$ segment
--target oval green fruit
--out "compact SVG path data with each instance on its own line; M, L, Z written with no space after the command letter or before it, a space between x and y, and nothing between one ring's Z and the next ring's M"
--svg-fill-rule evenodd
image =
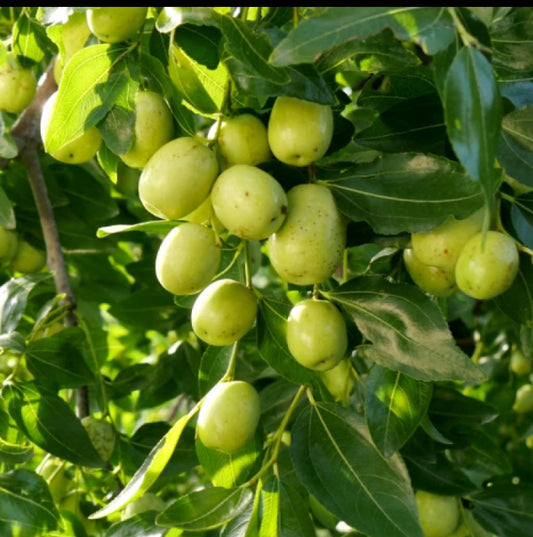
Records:
M524 384L519 387L516 392L515 397L514 403L512 408L514 412L519 413L528 413L533 411L533 384Z
M335 401L345 406L348 406L352 390L355 384L356 379L352 365L352 364L349 358L343 358L337 365L330 369L320 372L320 378Z
M154 91L145 90L136 92L135 101L135 119L132 145L128 151L120 156L123 162L132 168L143 168L154 153L162 146L173 138L174 128L172 113L162 96Z
M94 35L101 41L111 44L121 42L130 39L136 35L143 25L146 19L148 11L148 7L101 7L87 10L86 14L88 27Z
M21 65L17 56L14 52L8 52L4 62L0 66L0 110L5 112L17 114L29 106L35 95L37 87L37 79L34 73L30 68L26 68Z
M213 230L201 224L189 222L185 222L171 230L164 238L157 252L155 268L157 278L163 288L176 295L187 295L197 293L209 284L216 274L220 264L221 252Z
M451 272L439 267L427 265L421 262L415 255L412 248L406 248L403 252L403 258L406 269L414 283L424 291L438 297L447 297L454 293L457 289L455 283L455 271Z
M138 191L140 200L148 212L162 219L181 219L199 207L209 195L212 186L218 174L219 169L215 154L201 141L192 137L180 137L166 143L155 152L149 160L143 170L139 179Z
M268 253L272 266L281 278L293 284L305 286L324 282L332 275L341 263L346 242L346 221L338 210L332 194L326 186L314 183L295 185L287 194L288 208L286 217L280 229L268 238Z
M224 168L227 168L237 164L243 164L255 166L271 159L272 155L268 142L267 127L258 117L248 113L237 115L223 119L218 130L218 144ZM214 136L218 127L216 122L210 131L210 137Z
M215 181L211 193L211 201L215 214L224 227L232 234L247 240L260 240L266 238L279 229L286 217L288 200L284 189L274 177L257 167L244 164L237 164L223 171Z
M436 494L421 490L417 490L415 494L415 499L418 510L419 520L424 533L425 537L446 537L456 529L460 521L460 512L458 500L455 496L448 496Z
M514 241L510 236L498 231L488 231L484 238L482 232L473 235L466 243L462 249L458 258L455 270L456 283L459 289L468 296L481 300L493 298L505 292L512 284L518 272L519 266L519 255L517 247Z
M344 358L347 348L347 332L345 323L342 315L335 305L326 300L306 299L299 302L292 307L287 320L286 335L288 348L295 360L306 368L317 371L326 371L335 367Z
M212 282L199 294L194 303L191 313L191 322L193 330L198 337L209 345L220 346L230 345L243 337L254 325L257 313L257 298L253 290L238 281L226 278Z
M10 266L15 272L19 272L25 274L40 272L46 265L47 260L45 251L35 247L26 241L19 238L17 248L14 256L10 262Z
M274 156L279 160L287 164L300 167L308 165L322 157L327 151L332 141L334 121L331 107L317 103L292 97L281 96L276 98L269 119L267 130L269 146Z
M464 219L457 219L452 216L448 217L443 224L432 230L427 232L413 233L411 236L411 243L414 254L418 260L426 265L434 266L443 270L447 273L453 273L460 252L467 240L482 229L484 214L484 209L480 209Z
M10 262L14 256L16 252L18 244L18 236L17 232L13 230L9 230L3 227L0 227L0 263Z
M235 453L241 449L254 437L260 418L261 407L259 394L251 383L236 380L216 384L206 395L198 415L196 430L199 438L203 445L227 454Z
M43 107L41 116L40 131L45 150L54 158L59 161L68 164L79 164L87 162L93 158L101 147L102 139L100 132L95 125L86 130L78 137L68 142L56 151L48 151L46 142L49 129L53 115L55 103L59 92L56 91L48 98Z
M511 353L510 360L510 368L515 374L520 375L528 375L532 370L533 363L531 357L526 356L520 349L514 348Z

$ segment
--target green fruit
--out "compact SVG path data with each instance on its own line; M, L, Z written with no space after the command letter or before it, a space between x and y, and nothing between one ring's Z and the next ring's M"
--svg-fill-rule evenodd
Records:
M490 299L503 293L511 286L518 272L519 264L519 255L517 247L513 239L506 234L496 231L487 231L485 238L481 232L471 237L464 246L457 261L455 272L457 286L462 292L471 297L481 300Z
M35 95L37 86L37 79L32 69L22 67L15 53L9 52L4 62L0 67L0 111L17 114L26 108L32 101Z
M7 228L0 227L0 263L10 262L14 256L16 252L18 245L18 235L16 231L5 229Z
M152 214L163 219L181 219L199 207L209 195L210 191L219 171L216 156L204 143L194 137L180 137L166 143L156 151L148 161L141 174L138 187L140 200L146 209Z
M287 344L290 352L297 362L309 369L317 371L324 371L332 369L344 358L347 347L347 332L345 323L342 315L335 305L326 300L310 299L305 299L293 306L288 316L286 330Z
M412 248L406 248L403 252L403 258L406 269L414 283L423 290L438 297L447 297L454 293L457 289L455 283L455 271L449 272L442 268L434 266L427 265L421 262L415 255Z
M415 498L419 516L420 523L426 537L446 537L456 529L460 521L460 512L458 500L455 496L447 496L435 494L426 491L418 490L415 494Z
M244 164L237 164L223 171L215 181L211 193L211 202L215 213L222 225L232 234L247 240L260 240L266 238L279 229L285 219L288 201L287 196L283 188L276 179L266 172L257 167Z
M220 264L221 252L213 230L197 223L185 222L171 230L162 241L157 254L155 267L158 280L167 291L176 295L187 295L197 293L209 284L216 274Z
M199 294L194 303L191 313L192 328L197 336L209 345L220 346L229 345L242 338L254 325L257 313L257 298L252 289L237 281L230 279L221 279L210 284Z
M533 411L533 384L524 384L517 389L513 406L512 408L514 412L519 413L528 413Z
M112 424L108 421L104 419L99 419L92 416L87 416L81 419L81 422L87 433L94 447L104 461L108 461L110 458L114 449L116 440L116 433Z
M428 232L414 233L411 236L411 242L413 253L420 262L426 265L434 266L443 270L448 274L454 272L456 263L460 252L467 240L482 229L484 214L484 209L480 209L472 214L467 218L458 220L452 216L448 217L442 225Z
M325 282L335 271L342 261L346 240L346 225L345 220L338 210L331 191L325 186L314 183L296 185L287 193L288 211L284 222L277 232L271 235L268 240L268 252L272 266L281 278L296 285L309 285Z
M199 439L204 446L229 454L235 453L241 449L254 437L260 418L260 398L255 388L248 382L235 380L216 384L206 395L199 412L196 429Z
M347 358L342 360L335 366L328 370L320 372L320 378L335 401L345 406L349 405L350 395L355 384L356 379L352 365L350 360Z
M511 353L510 360L510 368L515 374L520 375L528 375L532 370L532 361L530 357L526 357L523 352L518 349L519 348L514 348Z
M46 150L52 157L61 162L68 164L80 164L91 160L96 154L100 148L102 143L102 137L96 126L91 127L77 138L69 142L56 151L50 153L46 147L46 142L48 130L53 116L55 103L57 99L58 92L56 90L48 99L43 106L41 118L40 129L41 137Z
M135 98L135 120L132 147L125 153L119 156L125 164L132 168L143 168L154 153L162 146L173 138L174 127L172 114L164 99L158 93L146 90L137 92Z
M280 96L275 101L271 112L267 128L268 140L273 155L280 161L293 166L306 166L319 159L328 151L333 135L333 114L330 107L313 102L291 97Z
M251 114L247 113L226 118L222 121L218 131L218 143L223 163L225 168L238 164L245 164L251 166L255 166L271 159L272 156L268 142L267 129L263 122L257 117ZM213 137L218 126L215 123L210 131L210 137Z
M36 248L24 240L19 238L17 248L14 257L11 259L10 264L11 268L16 272L26 274L40 272L46 265L47 259L46 254L43 250Z
M146 20L148 9L147 7L98 7L100 8L90 9L86 11L87 23L92 33L100 40L106 43L116 43L124 41L134 37L139 31Z
M166 508L166 502L154 493L146 492L143 495L129 503L124 509L121 514L121 520L125 520L138 514L153 510L160 512Z
M117 175L116 190L126 197L136 197L138 192L138 185L141 171L138 169L131 168L120 161L117 166Z

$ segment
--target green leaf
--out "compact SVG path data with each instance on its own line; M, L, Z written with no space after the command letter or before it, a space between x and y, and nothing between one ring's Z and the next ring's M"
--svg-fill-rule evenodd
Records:
M502 111L502 104L495 77L491 65L482 53L472 47L463 47L457 54L449 70L445 83L443 100L445 113L445 120L450 141L459 160L474 179L480 182L487 199L492 197L497 179L494 166L501 129Z
M220 14L215 10L221 8L203 7L164 7L160 13L156 21L156 26L159 31L165 33L170 32L179 26L187 23L201 25L220 26Z
M25 339L23 335L18 332L13 331L0 335L0 349L8 349L13 352L18 353L24 353L26 346Z
M513 201L511 209L511 217L513 226L520 241L528 248L533 249L533 193L528 193L517 197Z
M65 401L60 397L52 393L41 394L36 389L34 383L5 383L2 388L2 395L6 400L9 412L21 432L25 434L28 439L45 451L76 464L89 467L102 467L103 462L93 446L87 434L80 421Z
M258 333L258 350L265 362L286 379L297 384L311 384L314 376L313 372L303 367L293 358L288 349L286 339L286 322L292 305L287 301L283 302L270 298L263 297L259 304L257 323Z
M419 525L416 505L408 474L400 457L396 454L386 459L374 445L362 419L354 413L336 405L319 403L309 406L299 416L292 430L291 453L298 476L308 491L333 514L357 530L371 537L424 537Z
M444 7L368 7L332 7L321 10L314 16L304 20L285 37L274 50L271 60L274 65L287 65L314 62L325 52L350 40L366 38L389 27L399 40L411 40L421 45L428 54L433 54L449 45L456 35L450 16Z
M389 456L402 447L419 425L427 410L432 392L432 384L418 381L400 373L375 364L370 371L366 387L365 408L365 414L369 429L375 444L385 456Z
M126 505L146 492L157 480L167 464L173 453L184 429L187 424L192 417L192 414L187 414L179 419L158 442L152 449L146 459L123 489L105 506L89 516L90 519L96 519L105 517L121 509Z
M0 435L0 462L8 464L8 465L21 464L29 460L34 454L34 450L32 446L12 443L4 439Z
M111 235L119 233L138 231L142 232L162 235L166 234L174 227L175 227L181 223L179 221L169 220L156 220L158 221L141 222L134 224L117 224L101 227L97 231L97 237L102 238Z
M232 488L228 489L219 487L208 487L188 494L179 498L158 515L156 519L157 524L166 527L172 527L192 531L201 531L220 527L240 514L250 502L253 495L250 489Z
M383 156L370 163L364 163L348 168L339 177L320 182L331 188L340 210L353 221L366 220L378 234L397 234L403 232L416 232L427 231L440 225L448 215L453 215L457 218L464 218L483 205L483 195L479 184L472 180L460 165L445 158L415 153L402 153Z
M19 468L0 475L0 521L10 521L18 524L24 535L29 534L37 535L58 528L60 517L52 498L45 480L35 473L23 468Z
M327 298L338 304L354 321L358 329L372 344L359 349L367 358L381 365L406 374L416 379L428 381L449 380L458 380L480 382L485 378L485 374L456 344L441 310L429 297L416 287L408 284L394 284L381 277L371 276L355 278L332 291L321 293Z
M227 371L234 349L233 345L219 347L215 346L208 346L202 355L198 379L199 390L201 395L205 395L224 375Z

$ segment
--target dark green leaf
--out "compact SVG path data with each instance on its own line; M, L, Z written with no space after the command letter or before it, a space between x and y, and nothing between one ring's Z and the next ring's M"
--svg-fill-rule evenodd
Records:
M520 241L528 248L533 249L533 193L526 193L514 199L511 209L511 217L513 226Z
M501 129L502 104L494 73L490 64L483 54L473 47L464 47L457 54L449 70L444 87L444 98L445 120L450 141L456 154L460 161L474 179L480 182L487 199L491 199L497 180L494 166Z
M485 376L482 370L456 345L442 312L432 300L416 287L408 284L394 284L381 277L372 276L355 278L332 291L323 293L325 297L338 304L353 319L359 330L372 344L360 349L367 358L391 369L400 371L418 380L447 380L482 381Z
M156 537L164 537L169 530L166 528L157 527L155 520L157 512L153 511L143 512L134 517L116 522L106 530L104 537L131 537L135 536Z
M0 475L0 522L5 521L17 522L24 533L31 531L34 536L57 528L60 518L46 483L42 477L26 469L20 468Z
M4 349L8 349L12 352L19 353L23 353L26 348L25 340L23 335L17 332L12 331L4 334L0 334L0 348Z
M412 153L402 153L383 156L368 164L363 163L348 169L337 178L322 182L331 188L341 211L353 221L366 220L378 234L397 234L403 232L427 231L438 226L451 214L458 218L464 218L483 205L483 195L479 185L470 179L461 166L454 162L441 157Z
M199 390L201 395L205 395L224 375L227 371L234 349L233 345L219 347L213 346L208 346L202 355L198 380Z
M0 187L0 227L8 229L14 229L16 225L15 214L11 202L7 196L5 190Z
M2 395L6 400L10 415L27 438L45 451L76 464L91 467L101 467L104 463L94 448L85 430L80 421L66 402L60 397L52 393L40 394L32 383L18 384L6 383L2 389Z
M385 456L389 456L401 448L419 425L427 410L432 392L432 384L421 382L395 371L375 365L370 372L366 387L365 408L365 414L369 429L375 444Z
M386 459L374 445L363 421L355 414L334 404L317 404L309 407L300 414L292 430L291 453L297 473L304 486L333 514L354 528L371 537L422 537L423 533L419 525L416 505L408 474L400 457L396 454Z
M250 502L253 495L250 489L233 488L229 489L218 487L208 487L181 497L159 514L156 520L157 524L162 526L194 531L206 530L221 526L234 518L243 511Z

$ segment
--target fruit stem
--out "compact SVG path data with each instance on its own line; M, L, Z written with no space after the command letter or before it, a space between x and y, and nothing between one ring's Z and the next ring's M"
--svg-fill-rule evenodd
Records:
M233 345L232 351L228 365L226 371L222 377L218 382L224 382L233 380L235 373L236 362L237 358L237 354L239 341L235 341Z

